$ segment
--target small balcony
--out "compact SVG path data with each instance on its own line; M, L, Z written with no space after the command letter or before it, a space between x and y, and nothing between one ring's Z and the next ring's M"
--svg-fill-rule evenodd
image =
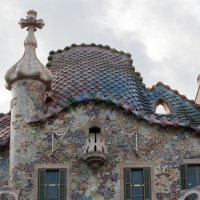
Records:
M103 135L98 131L96 130L101 130L97 128L93 129L95 128L91 129L89 134L86 138L86 145L82 148L84 149L83 156L84 161L88 164L87 165L91 167L92 169L96 169L104 164L108 155L107 148L107 147L105 144L105 139ZM94 130L96 131L93 133L90 132Z

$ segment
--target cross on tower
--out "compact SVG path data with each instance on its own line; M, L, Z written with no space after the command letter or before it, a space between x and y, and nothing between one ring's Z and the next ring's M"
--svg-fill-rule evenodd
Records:
M29 30L30 26L33 26L34 27L34 31L38 30L36 28L42 29L45 24L43 20L42 19L38 19L37 21L37 12L33 10L29 10L27 13L27 15L26 19L22 18L21 19L19 22L19 24L21 27L22 28L28 27L27 30Z

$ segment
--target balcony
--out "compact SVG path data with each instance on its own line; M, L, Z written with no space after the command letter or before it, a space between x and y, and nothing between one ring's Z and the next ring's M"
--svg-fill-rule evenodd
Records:
M86 140L86 144L84 147L83 158L84 160L87 164L89 166L93 169L96 169L104 164L108 155L107 148L107 147L105 144L105 140L104 136L100 133L89 133L85 140Z

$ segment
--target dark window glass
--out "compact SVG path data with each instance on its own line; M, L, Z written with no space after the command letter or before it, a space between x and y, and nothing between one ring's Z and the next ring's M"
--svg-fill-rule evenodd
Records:
M195 187L197 184L196 175L195 171L195 167L189 166L188 169L188 177L189 183L188 181L189 185L189 188Z
M40 170L39 173L39 200L66 200L66 170Z
M181 188L182 190L187 189L194 188L192 187L199 186L200 184L200 166L196 165L192 165L182 164L180 168L181 169L180 173L181 171ZM191 195L187 196L186 200L192 200L196 199L196 194L189 194Z
M141 169L135 169L131 171L131 175L132 183L131 181L132 187L132 194L133 200L138 199L143 199L144 195L144 188L143 190L144 185L143 174L143 170Z
M150 178L149 168L146 168L142 169L125 169L125 200L150 200Z
M97 127L92 127L89 129L89 133L101 133L101 129Z

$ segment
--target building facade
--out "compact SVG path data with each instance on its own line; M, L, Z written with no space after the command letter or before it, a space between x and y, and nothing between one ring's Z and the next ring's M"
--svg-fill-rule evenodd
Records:
M28 200L49 200L54 199L63 200L174 200L179 198L181 190L188 189L200 185L200 106L166 85L160 82L150 88L146 88L140 73L135 71L130 54L112 49L107 45L86 44L66 46L63 50L50 51L46 67L41 64L35 53L37 43L34 34L35 30L44 26L43 19L36 20L36 11L30 10L26 19L19 20L22 28L28 27L28 35L25 41L25 52L22 58L12 67L8 71L5 76L6 88L12 91L11 112L7 114L1 114L0 121L1 126L0 133L0 183L2 187L0 191L1 197L5 199L7 194ZM157 114L156 109L160 104L165 110L165 114Z

